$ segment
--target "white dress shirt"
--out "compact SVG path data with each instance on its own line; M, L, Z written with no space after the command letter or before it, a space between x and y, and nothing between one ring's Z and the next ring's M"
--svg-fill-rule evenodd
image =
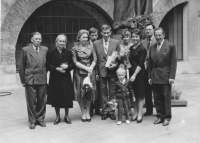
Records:
M159 53L160 48L161 48L163 43L164 43L164 38L160 44L157 43L157 50Z
M106 42L104 38L103 37L103 42L104 52L107 54L109 44L110 36Z

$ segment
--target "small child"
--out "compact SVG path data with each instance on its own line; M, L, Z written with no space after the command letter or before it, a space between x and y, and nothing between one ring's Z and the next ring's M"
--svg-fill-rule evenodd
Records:
M117 125L121 125L122 121L123 110L123 106L124 108L126 119L126 124L130 124L130 116L128 111L130 106L130 103L131 95L134 102L135 100L135 98L133 90L131 85L128 79L125 78L126 74L126 70L122 68L119 68L116 73L117 73L118 79L119 80L115 82L114 91L113 93L116 98L118 105L118 120Z

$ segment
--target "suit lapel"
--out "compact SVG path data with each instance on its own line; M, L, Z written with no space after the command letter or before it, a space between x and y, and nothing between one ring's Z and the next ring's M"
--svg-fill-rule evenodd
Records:
M103 39L101 39L99 44L99 48L103 56L107 59L107 55L105 53L103 43Z
M34 49L32 44L30 47L30 54L36 62L38 55Z
M37 54L37 58L36 63L34 67L36 67L41 60L43 56L43 54L44 52L42 47L40 45L39 49L39 53Z
M164 50L165 52L166 46L166 42L165 40L161 47L158 53L157 60L158 62L159 60L163 54Z

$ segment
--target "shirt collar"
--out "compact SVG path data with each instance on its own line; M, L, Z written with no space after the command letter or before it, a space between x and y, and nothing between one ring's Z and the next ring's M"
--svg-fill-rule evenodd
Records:
M161 47L164 42L164 38L160 44Z
M119 82L122 83L124 86L126 79L125 81L125 77L122 81Z
M110 36L107 41L108 43L110 40ZM103 41L105 44L105 39L103 37Z
M93 45L93 43L90 39L89 41L89 44L92 45Z
M33 44L33 48L36 52L36 48ZM37 50L41 49L40 48L39 45Z

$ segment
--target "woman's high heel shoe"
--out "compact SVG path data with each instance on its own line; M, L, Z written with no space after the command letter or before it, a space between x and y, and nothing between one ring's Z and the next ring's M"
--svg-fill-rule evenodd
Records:
M60 123L61 121L61 119L60 118L56 118L55 122L54 120L54 125L56 125Z
M87 122L91 122L91 117L90 119L86 119Z
M132 119L134 118L131 118L131 121L136 121L137 120L137 116L136 118Z
M82 122L86 122L87 119L82 119Z
M69 117L64 117L64 121L68 124L72 124L72 123Z
M143 114L142 117L139 121L137 118L137 123L141 123L143 119Z

